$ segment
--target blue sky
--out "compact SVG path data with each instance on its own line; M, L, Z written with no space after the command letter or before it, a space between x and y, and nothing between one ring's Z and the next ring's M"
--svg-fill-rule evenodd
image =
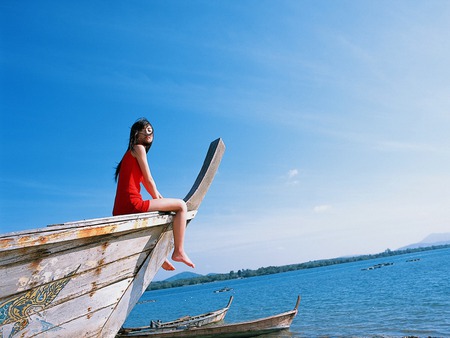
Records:
M186 246L200 273L219 272L272 265L280 265L353 254L373 253L419 241L431 233L450 232L450 46L447 39L450 28L450 2L441 1L281 1L0 1L0 87L1 135L0 224L2 233L41 227L51 224L110 215L115 191L113 170L126 148L130 125L144 115L155 125L155 143L149 154L150 167L162 194L167 197L184 197L195 179L210 141L222 136L227 148L221 167L197 217L187 232ZM187 269L178 265L178 273Z

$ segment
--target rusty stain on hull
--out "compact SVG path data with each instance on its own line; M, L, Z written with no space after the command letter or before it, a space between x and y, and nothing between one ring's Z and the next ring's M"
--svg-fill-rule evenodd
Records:
M110 244L109 242L104 242L102 245L102 250L105 251L108 247Z
M33 274L39 273L41 270L40 263L42 262L42 258L40 258L30 263L30 270L34 271L33 272Z
M101 274L102 268L105 263L105 258L103 258L99 260L97 266L95 270L95 275L99 276Z
M92 228L82 229L78 230L77 235L78 238L84 238L89 237L100 236L108 234L113 233L117 227L116 225L110 225L105 227L97 228Z
M89 291L89 296L92 298L97 290L98 289L97 284L95 281L91 283L91 287L92 286L90 293Z
M18 239L18 243L21 244L26 242L32 237L30 236L23 236Z
M3 248L8 248L14 240L12 238L8 238L6 239L1 239L0 242L0 248L5 249Z

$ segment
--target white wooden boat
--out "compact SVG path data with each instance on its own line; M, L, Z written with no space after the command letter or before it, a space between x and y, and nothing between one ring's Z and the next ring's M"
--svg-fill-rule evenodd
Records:
M300 296L298 296L296 304L293 310L278 314L272 316L244 322L203 326L187 328L183 330L167 330L163 332L119 332L118 338L130 337L137 338L177 338L184 337L207 338L225 338L248 337L253 337L265 334L270 334L289 329L293 320L297 314L300 301Z
M172 213L149 212L145 213L95 219L67 223L34 230L9 233L0 236L0 337L114 337L168 255L173 250ZM213 179L221 160L225 147L220 138L211 144L200 172L192 188L185 198L188 208L188 221L193 219Z
M224 308L214 311L194 316L186 316L169 322L151 321L151 324L149 326L145 326L132 328L124 328L120 329L119 334L131 335L135 334L152 333L158 333L176 330L184 330L189 328L198 327L202 327L208 325L215 324L222 321L225 317L231 305L234 296L231 296L228 303Z

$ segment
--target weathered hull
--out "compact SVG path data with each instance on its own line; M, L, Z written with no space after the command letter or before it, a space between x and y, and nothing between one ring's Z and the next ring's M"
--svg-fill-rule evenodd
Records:
M294 309L290 311L269 317L246 322L218 325L214 325L196 328L191 328L183 330L169 330L165 332L147 333L132 332L128 333L119 333L117 337L165 338L194 337L210 338L247 337L252 337L288 329L291 325L298 311L298 306L300 301L300 297L298 297L296 305Z
M166 258L173 248L172 215L160 213L144 213L68 223L36 230L12 233L0 236L0 337L114 337ZM212 143L198 178L186 199L189 210L188 220L194 218L198 208L213 178L221 159L224 149L223 142L219 139Z
M119 334L136 334L166 332L172 330L177 330L196 327L201 327L213 324L216 324L223 321L231 305L233 299L232 295L226 307L215 311L195 316L187 316L173 321L167 322L157 322L153 324L155 325L133 328L122 328L119 332Z
M226 324L214 326L206 326L197 328L193 328L185 330L174 330L165 332L151 333L143 333L119 334L118 337L164 338L175 337L173 338L184 337L201 337L205 338L212 337L253 337L259 335L285 330L289 328L297 312L298 311L291 311L291 312L268 318L261 320L232 324Z
M128 308L134 306L133 297L138 299L162 263L171 248L170 216L153 215L157 219L143 218L119 222L112 222L102 226L78 226L66 229L60 227L36 233L23 233L12 238L1 238L2 243L16 240L18 245L11 250L0 252L2 274L7 278L2 278L0 307L1 321L0 331L4 337L15 336L65 336L70 335L81 337L114 336L129 312ZM31 241L51 243L21 247L20 243ZM116 323L111 322L111 318L115 318ZM90 235L95 233L104 233L100 235ZM162 223L156 225L147 223Z

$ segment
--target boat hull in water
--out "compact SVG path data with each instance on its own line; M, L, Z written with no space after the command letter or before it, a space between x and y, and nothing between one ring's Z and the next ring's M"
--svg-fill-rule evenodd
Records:
M183 337L208 338L224 338L247 337L253 337L265 334L270 334L289 329L294 319L298 312L298 307L300 303L300 296L298 296L296 304L293 310L268 317L253 320L244 322L224 324L214 325L208 325L200 327L194 327L178 330L167 330L164 332L139 332L138 330L130 331L120 331L117 337L120 338L130 337L137 338L179 338Z

